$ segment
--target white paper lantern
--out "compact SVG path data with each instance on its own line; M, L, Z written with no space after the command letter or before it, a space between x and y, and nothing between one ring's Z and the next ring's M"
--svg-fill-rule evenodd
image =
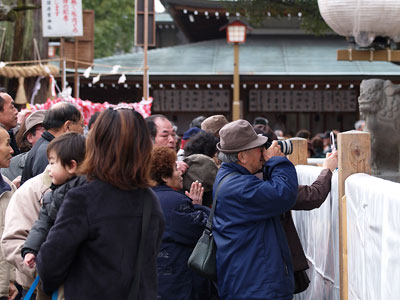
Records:
M396 42L400 42L400 0L318 0L319 8L321 15L327 24L338 34L344 36L354 36L356 43L363 47L369 46L376 36L387 36L391 38Z

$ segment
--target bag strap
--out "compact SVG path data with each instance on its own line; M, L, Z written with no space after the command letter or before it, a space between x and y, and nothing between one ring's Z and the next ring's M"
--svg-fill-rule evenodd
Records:
M23 300L30 300L39 282L39 276L37 276L32 284L29 289Z
M59 289L55 290L52 294L52 300L58 300L58 290Z
M236 172L233 172L226 175L222 179L219 183L216 190L214 197L212 206L211 211L206 224L206 229L208 229L211 233L212 231L212 227L213 217L215 212L217 197L219 191L221 187L223 182L230 177L236 174L240 174Z
M144 202L142 221L142 227L141 236L140 240L138 253L135 266L134 279L130 290L128 300L134 300L138 299L139 288L141 271L143 262L143 258L145 242L145 238L147 235L148 228L150 223L151 212L152 208L152 197L145 197ZM153 196L153 194L147 189L148 192Z

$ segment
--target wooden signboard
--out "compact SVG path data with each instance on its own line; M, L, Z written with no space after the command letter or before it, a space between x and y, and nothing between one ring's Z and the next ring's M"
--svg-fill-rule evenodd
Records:
M77 37L72 41L64 41L64 55L67 60L66 64L67 68L87 68L93 63L94 59L94 10L83 10L83 36ZM75 60L86 63L80 63L76 66L74 62L68 61L68 59Z
M145 1L149 2L148 3L148 46L154 47L156 46L155 19L155 7L154 0L135 0L135 46L144 46L144 34L145 28L144 24L145 20Z

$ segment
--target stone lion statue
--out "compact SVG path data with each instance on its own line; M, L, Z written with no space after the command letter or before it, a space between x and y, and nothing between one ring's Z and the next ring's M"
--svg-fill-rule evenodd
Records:
M360 87L359 108L360 112L367 122L364 131L371 133L371 166L373 174L378 175L382 174L386 172L392 173L393 172L398 173L400 169L400 85L394 85L390 80L372 79L362 81Z

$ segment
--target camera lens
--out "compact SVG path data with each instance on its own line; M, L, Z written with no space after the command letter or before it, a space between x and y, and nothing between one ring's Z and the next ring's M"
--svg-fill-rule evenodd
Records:
M291 141L289 140L280 140L279 139L278 144L280 147L282 153L286 155L292 154L293 150L293 146ZM272 142L268 141L264 144L265 149L267 149L271 146Z
M292 154L293 150L293 146L291 141L289 140L282 140L278 141L278 143L279 147L280 145L281 151L282 153L286 155Z
M293 145L291 140L284 140L282 141L278 141L278 144L281 148L282 153L286 155L291 154L292 154L293 150Z

